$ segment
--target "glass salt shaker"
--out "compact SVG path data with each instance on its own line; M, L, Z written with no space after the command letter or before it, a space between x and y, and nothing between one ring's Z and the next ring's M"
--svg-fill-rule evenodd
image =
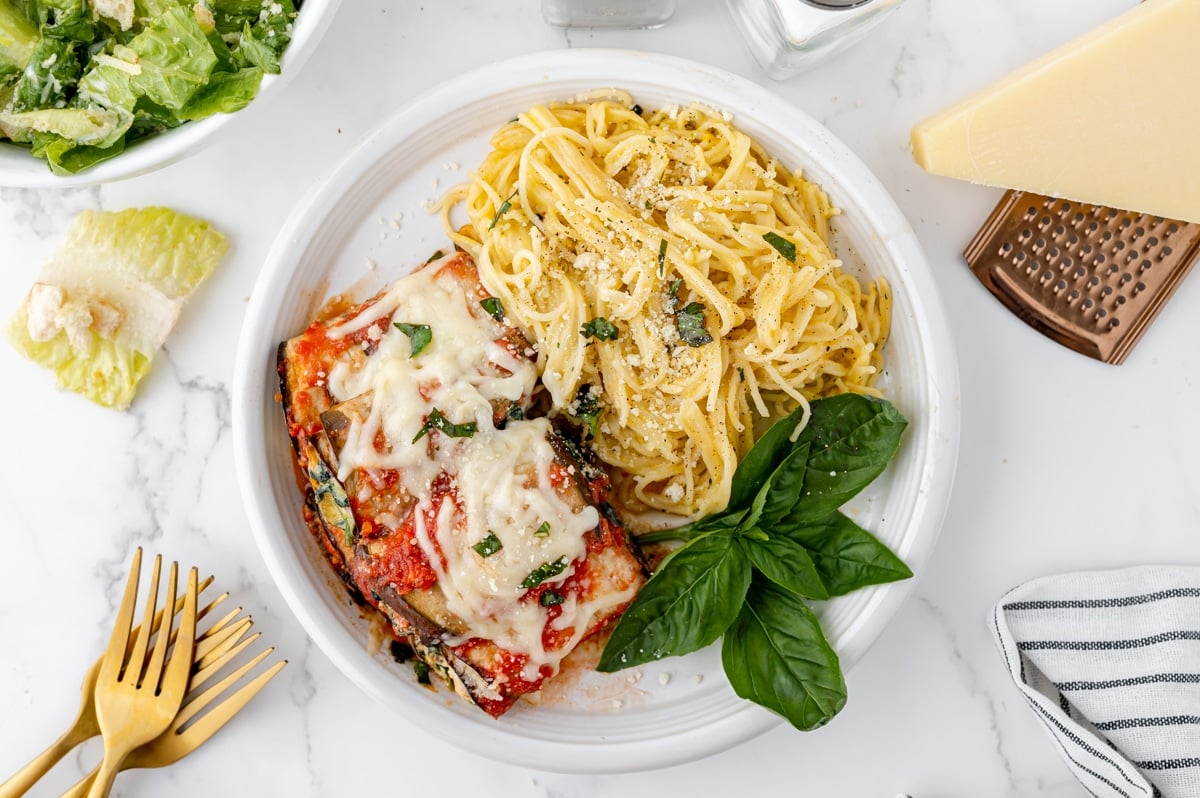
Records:
M843 50L861 39L890 13L897 9L903 0L727 0L728 7L756 59L771 77L781 80L790 77Z
M664 25L672 16L676 7L676 0L542 0L542 15L549 24L560 27L586 27L654 28Z

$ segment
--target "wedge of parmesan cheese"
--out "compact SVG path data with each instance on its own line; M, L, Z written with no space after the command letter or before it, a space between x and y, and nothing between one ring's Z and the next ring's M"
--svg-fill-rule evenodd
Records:
M143 208L112 213L86 211L75 218L62 245L47 262L7 330L10 341L24 356L56 373L59 385L110 408L125 409L131 404L138 382L148 373L153 358L177 321L185 299L212 271L227 249L225 238L203 221L163 208Z
M1200 193L1194 185L1200 170L1200 107L1186 90L1200 79L1200 3L1195 0L1148 0L1124 14L1005 77L989 87L917 125L911 133L916 162L933 174L1200 223Z

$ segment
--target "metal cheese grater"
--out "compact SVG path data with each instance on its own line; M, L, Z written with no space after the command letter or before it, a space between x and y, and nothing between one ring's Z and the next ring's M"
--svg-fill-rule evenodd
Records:
M1018 191L1009 191L963 253L977 277L1004 305L1032 327L1073 350L1111 364L1121 364L1200 255L1200 225Z

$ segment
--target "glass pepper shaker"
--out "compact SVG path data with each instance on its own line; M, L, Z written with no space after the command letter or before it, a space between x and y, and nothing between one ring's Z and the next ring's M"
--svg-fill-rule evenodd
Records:
M861 39L890 13L898 8L902 0L727 0L728 7L756 59L772 78L779 79L790 77L822 60L842 51Z

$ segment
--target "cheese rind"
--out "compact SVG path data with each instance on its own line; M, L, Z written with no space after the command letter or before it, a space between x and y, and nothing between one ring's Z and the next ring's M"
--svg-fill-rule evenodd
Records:
M1200 82L1200 3L1195 0L1149 0L919 124L912 131L913 154L918 164L933 174L1200 223L1200 193L1194 183L1200 172L1200 103L1192 102L1190 88Z

